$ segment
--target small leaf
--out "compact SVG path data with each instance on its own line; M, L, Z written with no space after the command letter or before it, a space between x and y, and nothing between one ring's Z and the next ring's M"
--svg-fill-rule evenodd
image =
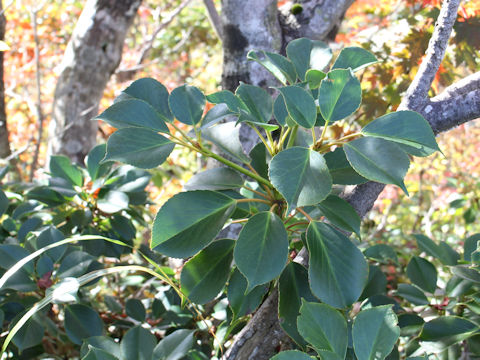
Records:
M305 128L313 128L315 124L317 115L316 106L313 97L305 90L298 86L287 86L285 87L277 88L283 97L289 115L296 123Z
M231 91L223 90L206 96L208 101L214 104L226 104L229 110L235 113L239 113L240 109L247 110L246 105L241 101L239 97L235 96Z
M121 191L114 190L110 190L98 197L97 205L98 209L106 213L111 214L121 211L128 208L129 202L129 198L127 194Z
M423 291L413 285L407 284L398 284L397 292L398 296L402 297L413 304L418 305L427 305L430 303L429 302Z
M312 357L307 355L306 353L295 350L286 350L288 351L283 351L279 353L270 359L271 360L313 360L316 359Z
M5 213L8 208L9 204L9 201L4 192L0 189L0 217Z
M350 232L354 232L360 238L360 226L361 220L359 216L353 207L346 201L339 197L335 195L329 195L327 198L317 205L317 206L326 218L334 225L342 229L346 230Z
M163 136L148 129L138 128L124 128L118 130L109 137L107 145L107 152L105 157L105 161L113 160L118 161L141 168L146 169L154 168L164 163L174 148L175 144Z
M210 141L217 146L223 151L228 154L245 163L249 163L250 161L249 157L244 153L240 139L240 126L236 126L235 122L227 122L202 130L202 137Z
M157 344L156 338L150 331L146 329L141 326L136 326L127 331L128 332L124 335L120 344L122 354L124 359L147 360L151 360L154 349Z
M326 198L331 191L332 185L331 178L323 156L316 152L306 148L298 147L293 147L282 151L273 157L270 163L269 173L269 177L272 183L275 187L285 198L289 206L289 211L299 206L314 205Z
M270 212L260 212L249 219L239 234L234 251L234 257L236 265L242 273L247 278L248 284L247 293L251 291L254 287L268 282L279 276L286 264L288 255L288 236L282 221L278 216Z
M368 179L386 184L394 184L398 186L408 195L408 192L403 181L405 175L408 169L410 162L408 157L398 146L391 142L379 138L363 137L350 142L344 145L344 149L348 160L354 169L361 175Z
M322 80L326 77L326 73L323 72L323 71L311 69L307 71L305 80L307 81L310 89L318 89L320 86Z
M321 301L337 308L344 308L352 304L359 298L368 279L368 265L363 255L360 251L346 236L324 223L316 222L311 222L307 231L307 242L310 258L309 274L310 284L313 294L318 297Z
M440 260L443 264L452 266L457 264L460 257L447 243L443 242L438 245L425 235L415 234L414 237L416 238L418 247L429 255Z
M230 168L224 167L210 169L196 174L183 186L186 190L220 190L235 189L240 187L243 185L244 181L238 172Z
M291 62L288 59L281 55L274 53L262 51L252 51L254 50L248 52L247 57L248 60L252 60L257 62L260 64L277 78L281 83L285 85L288 83L294 83L296 79L296 75L295 68Z
M475 251L477 250L477 245L480 240L480 234L475 234L470 236L465 240L464 245L464 260L467 261L471 261L471 254Z
M271 96L262 88L257 86L249 85L243 83L236 89L236 96L241 99L246 106L247 110L241 113L248 116L245 120L262 123L268 123L272 115L273 109L273 102ZM239 121L243 121L241 116Z
M362 129L362 133L368 136L381 138L398 143L401 148L406 152L416 156L427 156L438 150L440 151L433 132L428 122L424 119L422 115L413 111L397 111L380 117L374 120Z
M354 321L352 332L354 348L358 360L383 360L390 354L400 334L400 329L397 324L398 320L390 305L371 308L361 311L357 316Z
M193 302L199 304L204 304L214 299L223 288L230 274L230 268L233 258L233 248L235 244L235 240L226 239L215 241L187 262L184 266L181 273L181 288L183 293Z
M352 185L361 184L367 182L368 180L357 173L352 167L348 161L343 148L338 147L332 152L326 153L324 157L330 172L332 179L333 184L348 185Z
M230 278L227 289L227 293L229 304L232 310L234 319L247 315L255 311L260 304L264 296L268 290L268 286L262 285L256 287L247 294L245 295L248 284L246 279L236 267Z
M76 344L81 344L84 339L94 336L100 336L103 332L103 323L97 312L88 306L77 304L67 305L65 309L65 317L64 324L66 333L71 341Z
M235 208L236 202L231 198L216 192L208 191L191 191L178 194L169 199L158 212L153 225L151 247L156 250L168 256L175 257L188 257L193 255L205 247L211 242L221 229L228 218Z
M322 70L328 65L332 57L332 52L326 43L305 38L300 38L292 41L287 45L286 50L287 55L294 65L298 77L301 81L305 81L305 74L309 69Z
M204 94L196 87L187 85L183 85L173 90L170 95L168 100L169 106L173 114L177 119L179 121L185 124L192 125L199 123L202 117L206 100Z
M83 355L87 352L89 348L99 349L104 351L115 356L116 358L120 358L121 355L120 350L120 345L111 338L106 336L96 336L85 339L81 348L81 355Z
M102 162L105 156L106 152L106 144L104 143L93 147L88 154L86 161L87 169L90 176L93 181L100 177L105 176L110 169L113 163L109 163L104 161Z
M333 358L344 359L346 354L347 348L348 338L347 321L341 313L326 304L314 303L303 301L300 310L300 315L297 320L299 332L318 353L323 358Z
M131 298L126 301L125 308L126 314L132 318L140 322L144 322L145 320L146 314L146 310L141 300L133 298Z
M364 288L359 300L363 300L379 294L386 294L387 284L387 278L379 266L369 264L368 278L366 286Z
M360 83L351 70L337 69L329 72L326 78L322 80L319 90L319 96L318 98L320 111L324 119L331 122L343 119L355 112L361 104L362 94Z
M114 127L118 129L128 127L137 127L146 128L151 130L165 133L169 132L164 120L160 114L151 106L145 101L137 99L128 99L113 104L102 113L95 118L97 120L102 120Z
M433 264L426 260L420 257L414 256L410 261L407 267L406 273L410 280L416 285L427 292L434 293L436 288L437 276L437 272Z
M370 65L374 64L378 62L377 58L370 52L360 47L346 47L342 49L333 66L332 69L338 69L336 68L346 69L351 68L355 72L360 70Z
M194 345L194 330L181 329L173 332L161 340L155 348L153 354L153 359L164 360L179 360L183 358Z
M391 246L384 244L377 244L370 247L365 250L364 255L369 258L379 261L383 263L387 263L391 262L398 263L398 259L397 255L395 251Z
M73 185L78 186L83 186L83 174L81 169L71 163L70 159L64 156L51 156L49 166L50 172L53 177L59 177L66 180Z
M285 102L283 96L279 95L278 95L274 102L273 109L275 118L277 121L281 126L285 126L287 123L287 119L289 116Z
M453 274L463 279L476 283L480 284L480 275L479 271L474 269L463 266L455 266L451 268Z
M217 105L216 105L207 112L202 121L202 129L210 127L219 122L225 120L227 120L233 116L238 115L231 111L226 104L222 103Z
M82 356L82 360L118 360L118 358L102 349L95 348L90 346L87 354L83 357Z
M39 249L62 240L65 238L62 232L52 226L49 226L40 233L37 238L36 241L37 248ZM56 263L63 255L67 249L67 245L63 245L51 249L46 252L46 256L47 255Z
M432 350L441 351L449 346L462 341L470 337L479 330L479 327L474 323L466 319L455 316L442 316L425 323L419 337L419 339L426 342ZM426 343L422 343L423 346Z

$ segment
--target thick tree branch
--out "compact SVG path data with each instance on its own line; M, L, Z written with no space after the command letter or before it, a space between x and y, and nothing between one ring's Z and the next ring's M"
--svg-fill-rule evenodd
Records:
M454 96L459 96L463 94L466 94L474 90L480 89L480 71L479 71L464 78L460 80L449 86L445 89L438 95L431 99L433 101L439 101L448 99Z

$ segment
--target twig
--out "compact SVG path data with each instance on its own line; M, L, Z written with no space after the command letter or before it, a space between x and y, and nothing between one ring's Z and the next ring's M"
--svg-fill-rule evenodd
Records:
M223 26L221 18L217 10L213 1L214 0L203 0L204 3L207 10L208 17L210 21L215 32L220 40L223 40Z

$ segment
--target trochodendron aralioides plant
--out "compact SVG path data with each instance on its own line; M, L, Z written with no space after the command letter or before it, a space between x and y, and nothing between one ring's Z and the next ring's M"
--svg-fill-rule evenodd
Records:
M158 212L152 230L151 248L169 257L190 258L183 267L180 280L182 292L193 303L204 304L214 299L228 283L227 294L235 319L245 314L245 304L256 307L264 293L275 286L279 289L279 314L283 328L301 349L312 349L323 359L343 359L349 354L360 359L383 359L391 353L400 333L396 316L390 305L376 306L355 311L352 305L361 299L369 280L369 266L362 252L345 233L359 234L360 219L353 208L335 193L334 185L358 184L368 180L397 185L407 193L403 180L410 163L409 155L428 156L439 149L429 124L420 114L410 111L396 111L374 120L358 132L337 138L328 138L329 126L354 114L362 100L361 86L356 72L378 60L363 48L351 47L342 50L328 72L323 72L332 59L332 52L324 43L303 38L290 42L286 50L288 57L261 51L251 51L248 56L271 72L282 85L274 89L279 95L274 99L265 89L242 83L235 92L222 91L206 96L196 87L185 85L168 92L162 84L152 79L141 79L129 86L114 104L97 117L119 129L108 140L105 160L117 160L143 169L160 166L176 146L184 146L206 157L215 159L224 166L197 173L186 185L186 191L173 196ZM244 153L239 138L239 123L244 123L254 129L261 141L248 154ZM216 239L217 234L228 223L244 224L237 239ZM308 250L309 260L308 269L292 261L292 256L304 247ZM309 354L296 351L277 354L276 359L309 359ZM176 125L177 121L193 127L188 134ZM216 105L204 115L206 101ZM212 143L220 153L212 151Z

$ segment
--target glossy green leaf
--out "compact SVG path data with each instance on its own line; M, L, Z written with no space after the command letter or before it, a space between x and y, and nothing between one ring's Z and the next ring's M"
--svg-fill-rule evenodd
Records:
M300 315L297 320L298 326L298 330L303 337L319 354L322 358L335 359L333 358L344 359L346 354L347 349L348 337L347 322L344 316L337 310L325 304L307 302L302 300L302 305L300 309Z
M354 349L358 360L383 360L390 354L400 334L400 329L397 324L398 320L390 305L371 308L361 311L355 318L352 331Z
M242 229L237 240L234 251L234 257L236 265L248 281L247 293L251 291L254 287L268 282L280 275L286 264L288 255L288 236L282 221L278 216L270 212L260 212L249 219Z
M165 86L156 80L151 78L143 78L135 81L128 87L123 92L131 97L145 101L155 109L158 113L162 115L165 121L173 122L173 117L168 104L168 98L169 96L168 91Z
M19 270L4 284L2 288L15 290L23 292L28 292L37 290L37 287L35 283L30 277L34 270L32 263L28 263ZM0 268L7 270L9 269L22 259L30 255L30 252L24 248L18 245L8 244L0 244Z
M41 231L36 240L36 244L38 249L45 247L49 245L65 239L63 233L54 227L52 225ZM53 262L57 262L61 258L65 252L67 248L66 244L65 246L60 246L50 249L45 253L51 258Z
M297 344L306 345L305 341L298 331L297 326L297 318L299 314L302 299L312 302L317 301L311 292L308 281L308 271L301 265L294 262L290 262L283 271L279 280L279 298L278 313L280 325L283 329Z
M121 348L122 355L124 359L147 360L151 360L155 346L157 345L157 341L155 336L148 330L139 325L132 328L128 330L126 334L124 335L120 344Z
M240 109L247 110L246 106L239 97L235 96L231 91L224 90L208 95L207 98L208 101L214 104L226 104L229 110L235 113L239 113Z
M397 255L395 251L391 246L384 244L377 244L368 248L364 251L364 255L369 258L376 260L383 263L387 263L391 262L398 263L398 259Z
M279 95L278 95L274 102L273 109L275 118L280 125L285 126L287 123L287 119L289 116L285 102L283 96Z
M318 89L320 86L322 80L326 77L326 73L323 72L323 71L311 69L307 71L305 79L308 83L310 89Z
M257 286L247 294L245 295L248 284L246 279L236 267L229 280L227 291L228 301L233 313L233 318L236 319L242 316L247 315L255 311L260 304L264 296L268 290L268 286L264 285Z
M310 259L309 274L310 284L313 294L323 302L337 308L344 308L352 304L359 298L368 279L368 265L361 251L344 235L327 224L318 222L311 222L307 231L307 242Z
M256 170L259 175L265 178L268 178L268 163L266 163L270 161L270 155L266 149L265 145L261 142L253 147L249 154L251 161L250 165Z
M83 357L82 356L82 360L118 360L118 358L104 350L93 347L90 346L87 354Z
M71 341L76 344L81 344L84 339L94 336L100 336L103 332L103 323L100 317L96 311L89 307L81 304L73 304L65 307L65 317L64 324L66 333Z
M115 103L94 119L98 120L102 120L114 127L118 129L128 127L141 127L165 133L169 132L164 120L160 114L150 105L145 101L137 99L129 99Z
M91 179L94 180L107 174L113 164L112 162L108 162L102 161L104 159L106 152L106 144L104 143L96 146L89 151L86 161L87 169Z
M236 241L228 239L224 239L215 241L187 262L182 269L180 281L182 291L193 303L204 304L214 299L224 287L230 274L230 269L233 258L233 249Z
M262 65L266 69L279 80L282 84L286 85L287 82L293 84L296 79L296 74L294 65L286 58L284 56L274 53L262 51L258 51L250 50L247 55L247 59L255 61Z
M408 195L408 192L403 181L405 175L409 167L410 161L408 157L396 144L380 138L363 137L350 142L344 145L344 150L348 160L354 169L361 175L368 179L386 184L394 184L398 186Z
M66 180L73 185L78 186L83 186L83 175L82 171L78 167L71 163L70 159L64 156L51 156L50 159L49 166L50 172L53 177L58 177Z
M480 240L480 234L476 234L469 236L464 242L464 260L467 261L471 261L471 254L475 251L477 250L477 245Z
M216 105L207 112L202 121L202 129L212 126L223 120L227 120L233 116L238 115L231 111L225 103L221 103Z
M0 189L0 217L5 213L9 205L9 201L4 192Z
M316 359L312 357L307 355L306 353L295 350L286 350L288 351L283 351L279 353L270 359L271 360L313 360Z
M346 47L342 49L333 66L332 69L339 69L337 68L346 69L351 68L355 72L360 70L370 65L378 62L377 58L370 52L360 47Z
M455 266L451 268L453 274L461 278L475 283L480 284L480 273L478 270L470 268L463 266Z
M422 115L413 111L397 111L380 117L371 122L362 129L362 133L368 136L381 138L398 143L401 148L406 152L416 156L427 156L438 150L440 151L433 132L428 122L424 119Z
M364 288L359 300L363 300L371 297L375 295L386 294L387 290L387 283L388 283L386 275L383 272L380 267L369 263L369 268L367 284Z
M331 191L332 185L331 178L323 156L316 152L306 148L298 147L293 147L282 151L273 157L270 163L269 172L269 176L270 180L275 187L285 198L289 206L289 211L299 206L314 205L326 198Z
M437 278L437 273L436 269L433 264L426 260L420 257L414 256L410 261L407 266L406 273L410 280L416 285L427 292L434 293L436 288Z
M236 205L235 200L219 193L210 191L191 191L178 194L169 199L158 212L153 225L151 247L160 252L168 256L175 257L188 257L193 255L208 245L215 237L221 229L228 218L233 211Z
M168 335L160 341L154 350L152 359L157 360L179 360L184 358L184 357L193 346L194 344L194 330L181 329L175 331Z
M85 339L81 348L81 356L86 354L90 348L100 349L108 353L113 355L117 358L120 358L121 355L120 344L114 341L111 337L105 336L96 336Z
M12 341L17 347L20 352L28 348L33 347L41 343L44 335L45 329L44 323L40 318L36 316L28 320L13 337ZM16 317L12 323L16 323Z
M145 320L146 314L146 310L141 300L133 298L131 298L126 301L125 308L126 314L132 318L140 322L144 322Z
M266 90L260 87L242 83L236 90L236 96L241 99L246 106L246 111L242 111L242 114L240 121L244 120L262 123L268 123L272 115L273 109L273 100ZM246 116L243 120L242 118Z
M68 200L58 192L47 186L39 186L29 190L26 194L26 198L39 201L49 206L54 207L66 203Z
M128 195L124 192L116 190L110 190L100 195L97 201L97 208L106 213L111 214L121 211L128 208L129 203L129 199Z
M196 87L188 85L183 85L173 90L168 99L168 103L171 110L176 119L184 124L195 125L201 121L206 101L204 94Z
M184 188L188 190L218 190L237 189L243 185L244 181L240 174L236 171L230 168L224 167L220 167L216 168L212 168L196 174L184 185Z
M455 316L442 316L425 323L419 337L421 341L428 342L428 347L439 351L449 346L462 341L470 337L479 330L478 325L466 319Z
M118 130L109 137L107 144L107 149L105 161L117 161L132 165L140 168L147 169L153 168L162 164L168 157L175 146L175 144L163 136L148 129L131 127L133 128L125 128Z
M94 260L93 256L83 251L77 250L68 253L62 260L60 266L56 272L56 276L61 279L64 279L68 277L78 277L86 273L90 265Z
M210 141L217 146L221 150L226 153L245 163L249 163L250 161L249 157L244 153L240 139L240 125L236 126L235 122L227 122L202 130L202 137L205 139Z
M355 112L361 104L362 94L360 83L351 70L337 69L329 72L326 78L322 80L319 90L319 96L318 98L320 111L324 119L331 122L343 119Z
M332 57L332 52L326 43L305 38L300 38L289 42L286 48L286 52L288 57L294 65L298 77L301 81L305 81L305 74L309 69L322 70L328 65Z
M334 225L340 228L354 233L360 238L360 226L361 220L359 216L353 207L349 203L338 196L334 195L329 195L327 198L317 205L317 206L325 217Z
M313 128L316 122L317 112L315 102L313 98L309 92L298 86L292 86L281 87L277 89L283 97L289 116L299 125L305 128Z
M447 243L443 242L437 245L435 242L426 236L421 234L415 234L414 236L416 239L419 249L425 252L429 255L440 260L443 264L452 266L457 264L460 257Z
M343 148L338 147L332 152L326 153L324 156L326 162L329 169L333 184L348 185L352 185L364 183L368 181L368 180L357 173L352 167L348 161Z
M407 284L398 284L397 292L398 296L399 296L416 305L428 305L429 301L423 292L418 288L413 285Z

